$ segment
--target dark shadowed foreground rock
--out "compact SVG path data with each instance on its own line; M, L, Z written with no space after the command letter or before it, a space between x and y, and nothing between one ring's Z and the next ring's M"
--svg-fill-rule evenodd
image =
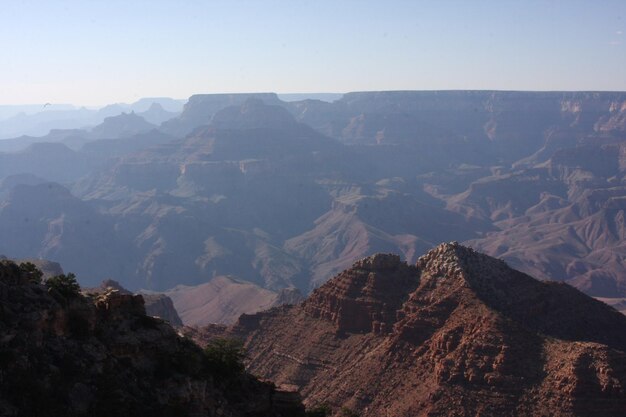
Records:
M381 254L359 261L315 291L301 305L280 307L253 315L245 315L231 328L212 326L193 336L206 340L226 334L243 338L249 354L248 369L254 374L299 388L308 407L326 403L340 416L352 410L362 417L459 416L623 416L626 409L626 318L614 309L585 295L566 284L538 281L509 267L503 262L452 242L440 245L418 260L415 266L401 262L398 256Z
M296 394L278 391L272 383L262 382L242 371L215 368L202 350L191 341L180 336L164 321L146 315L142 296L111 289L87 298L77 293L64 295L33 280L33 276L10 261L0 261L0 416L277 416L297 416L304 413Z

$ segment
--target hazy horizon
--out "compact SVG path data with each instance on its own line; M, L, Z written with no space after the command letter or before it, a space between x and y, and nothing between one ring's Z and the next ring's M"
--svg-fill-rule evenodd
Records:
M160 99L170 99L185 102L193 95L219 95L240 94L244 95L249 94L276 94L283 101L298 101L298 98L285 99L285 96L306 96L329 95L341 96L351 93L401 92L451 92L458 91L495 92L543 93L625 93L626 89L622 90L551 90L547 89L543 90L535 89L520 90L494 89L486 88L484 89L407 89L385 90L357 90L338 93L332 92L290 92L280 93L272 91L235 91L231 92L227 91L205 92L194 93L187 97L172 97L155 95L142 97L132 101L123 101L119 100L115 101L96 104L88 104L65 102L57 102L53 103L47 102L33 102L17 104L13 103L0 103L0 108L5 107L28 107L39 106L50 105L55 109L62 108L66 110L71 108L76 109L84 108L94 110L113 105L131 105L141 100Z
M589 1L521 2L400 1L389 3L370 1L310 1L175 2L170 0L96 3L71 0L43 2L8 0L0 17L0 33L5 41L3 50L6 64L0 68L0 100L2 104L69 103L89 106L120 102L129 103L143 97L163 96L184 99L195 93L273 91L280 93L406 90L617 91L626 91L624 32L626 28L626 2L607 1L600 4Z

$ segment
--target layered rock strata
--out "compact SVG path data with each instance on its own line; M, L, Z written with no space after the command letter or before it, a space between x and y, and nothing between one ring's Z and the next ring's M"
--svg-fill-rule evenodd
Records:
M236 325L229 328L212 327L205 330L205 340L223 334L242 337L249 352L248 369L255 374L298 387L309 407L326 402L340 415L341 410L351 409L363 416L562 416L623 415L626 408L626 318L617 311L565 284L539 281L508 267L505 263L455 243L440 245L418 260L416 266L408 265L394 255L377 255L360 261L318 289L303 304L276 308L259 314L242 316Z

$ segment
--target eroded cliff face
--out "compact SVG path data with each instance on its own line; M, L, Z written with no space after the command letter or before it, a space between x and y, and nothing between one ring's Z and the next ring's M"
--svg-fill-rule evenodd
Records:
M187 416L277 416L298 415L304 411L295 395L277 391L273 384L261 382L247 373L222 374L207 367L205 356L201 349L191 341L178 335L165 321L145 315L144 297L110 289L87 298L79 294L66 295L33 281L29 273L9 261L0 262L0 416Z
M370 332L384 334L390 332L396 319L396 312L400 307L406 296L418 285L417 270L413 267L401 262L399 256L390 254L378 254L356 262L351 269L345 271L334 279L334 286L325 286L314 292L304 304L303 308L310 317L322 319L334 323L338 332Z
M392 255L376 255L358 262L317 290L301 305L276 308L262 313L242 316L237 324L228 329L212 327L206 331L209 338L223 333L243 338L249 351L248 369L254 374L273 379L278 383L298 386L308 406L328 402L337 411L343 407L357 411L362 416L537 416L622 415L626 407L626 319L616 311L565 284L540 282L508 267L505 263L452 242L438 246L411 266Z

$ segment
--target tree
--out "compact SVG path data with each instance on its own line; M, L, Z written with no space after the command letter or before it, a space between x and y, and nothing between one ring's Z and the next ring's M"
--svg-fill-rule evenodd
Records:
M68 275L63 274L59 275L49 278L45 281L45 285L49 288L55 290L65 298L67 299L79 296L80 290L80 286L76 279L75 274L71 273L66 274Z
M37 268L33 263L29 262L20 263L19 267L22 273L26 274L31 282L36 283L41 283L43 275L42 271Z
M211 373L226 377L241 374L245 368L243 361L245 358L245 353L242 341L235 339L219 338L213 340L208 343L204 350L205 358L205 362L207 367Z

